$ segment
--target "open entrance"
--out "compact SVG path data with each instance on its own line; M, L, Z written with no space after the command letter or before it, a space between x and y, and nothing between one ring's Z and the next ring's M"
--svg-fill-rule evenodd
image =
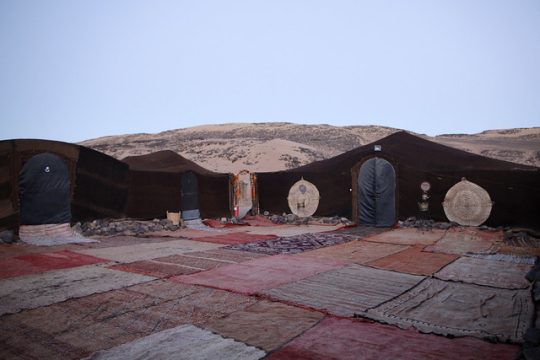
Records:
M200 218L199 203L199 194L198 181L197 177L195 173L191 171L187 171L182 175L181 182L181 202L182 220L192 220Z
M67 166L61 158L51 153L44 153L33 156L26 162L19 173L18 186L20 205L20 225L26 225L59 224L70 223L71 217L70 174Z
M395 172L393 166L385 159L374 157L364 162L360 168L358 176L358 196L357 200L358 212L358 223L362 225L366 225L382 227L389 227L394 225L396 221L395 190Z
M252 209L253 205L253 196L252 177L248 170L241 170L233 179L233 189L234 193L233 202L235 211L235 216L242 218L246 216L248 212Z

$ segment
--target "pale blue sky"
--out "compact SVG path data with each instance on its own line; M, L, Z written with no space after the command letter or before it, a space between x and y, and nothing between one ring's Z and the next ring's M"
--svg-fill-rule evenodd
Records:
M540 0L304 0L215 0L166 1L106 0L0 0L0 139L19 138L43 138L74 142L106 135L161 131L212 123L281 121L308 124L359 125L375 124L396 127L432 135L444 133L475 133L486 129L540 126Z

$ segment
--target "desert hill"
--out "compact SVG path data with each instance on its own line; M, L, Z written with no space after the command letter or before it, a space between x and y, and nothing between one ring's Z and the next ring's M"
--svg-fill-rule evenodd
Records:
M327 125L302 125L287 123L233 123L235 124L208 125L167 131L155 134L141 134L110 136L84 141L80 144L108 154L118 159L165 150L171 150L208 169L219 172L237 172L243 169L254 171L273 171L296 167L318 160L329 158L362 145L373 142L400 130L393 128L378 126L346 126L342 127ZM472 135L460 134L449 134L432 137L420 135L426 139L474 153L498 159L529 165L540 166L540 127L519 129L491 130Z

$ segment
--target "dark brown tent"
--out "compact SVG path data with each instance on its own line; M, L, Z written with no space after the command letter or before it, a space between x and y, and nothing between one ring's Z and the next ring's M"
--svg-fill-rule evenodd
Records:
M155 153L139 156L131 156L122 160L130 166L130 192L125 215L136 218L146 218L163 217L167 211L177 211L184 210L182 202L182 178L185 174L194 173L198 181L198 200L201 217L214 217L229 216L231 212L230 205L230 175L213 172L204 168L172 151L160 151Z
M487 224L492 226L505 225L518 225L538 227L540 216L540 168L512 163L484 157L435 143L405 132L398 132L378 141L352 150L330 159L319 161L292 170L257 174L259 203L261 211L267 210L273 213L290 212L287 202L288 191L293 184L302 178L316 185L321 195L319 206L315 215L322 216L340 215L352 218L356 223L358 219L358 183L360 168L367 161L376 157L387 161L393 167L395 174L395 219L405 219L411 216L419 216L418 203L422 193L419 185L424 181L431 183L430 198L430 218L441 221L447 221L442 205L446 192L464 177L484 188L490 195L494 205ZM380 145L380 151L375 151L375 145Z
M71 212L71 221L77 221L98 218L123 216L128 193L128 166L112 157L82 146L55 141L30 139L0 140L0 228L14 228L19 225L20 217L19 176L24 166L31 159L40 154L49 154L59 159L65 163L69 177L68 182L70 186L69 192Z

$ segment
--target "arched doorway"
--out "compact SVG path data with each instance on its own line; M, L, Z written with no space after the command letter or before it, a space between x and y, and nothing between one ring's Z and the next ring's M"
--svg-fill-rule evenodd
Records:
M358 222L361 225L366 225L382 227L389 227L394 225L396 221L395 190L396 189L395 174L394 168L387 160L377 157L373 157L362 164L359 171L357 180L358 190L357 194Z
M182 220L192 220L200 218L199 203L199 196L198 181L197 177L195 173L191 171L187 171L182 175L181 182L181 202Z
M20 225L26 225L57 224L70 223L71 217L70 174L67 166L63 160L56 155L49 153L43 153L34 156L27 161L22 168L19 174L18 183L18 188L20 204Z

